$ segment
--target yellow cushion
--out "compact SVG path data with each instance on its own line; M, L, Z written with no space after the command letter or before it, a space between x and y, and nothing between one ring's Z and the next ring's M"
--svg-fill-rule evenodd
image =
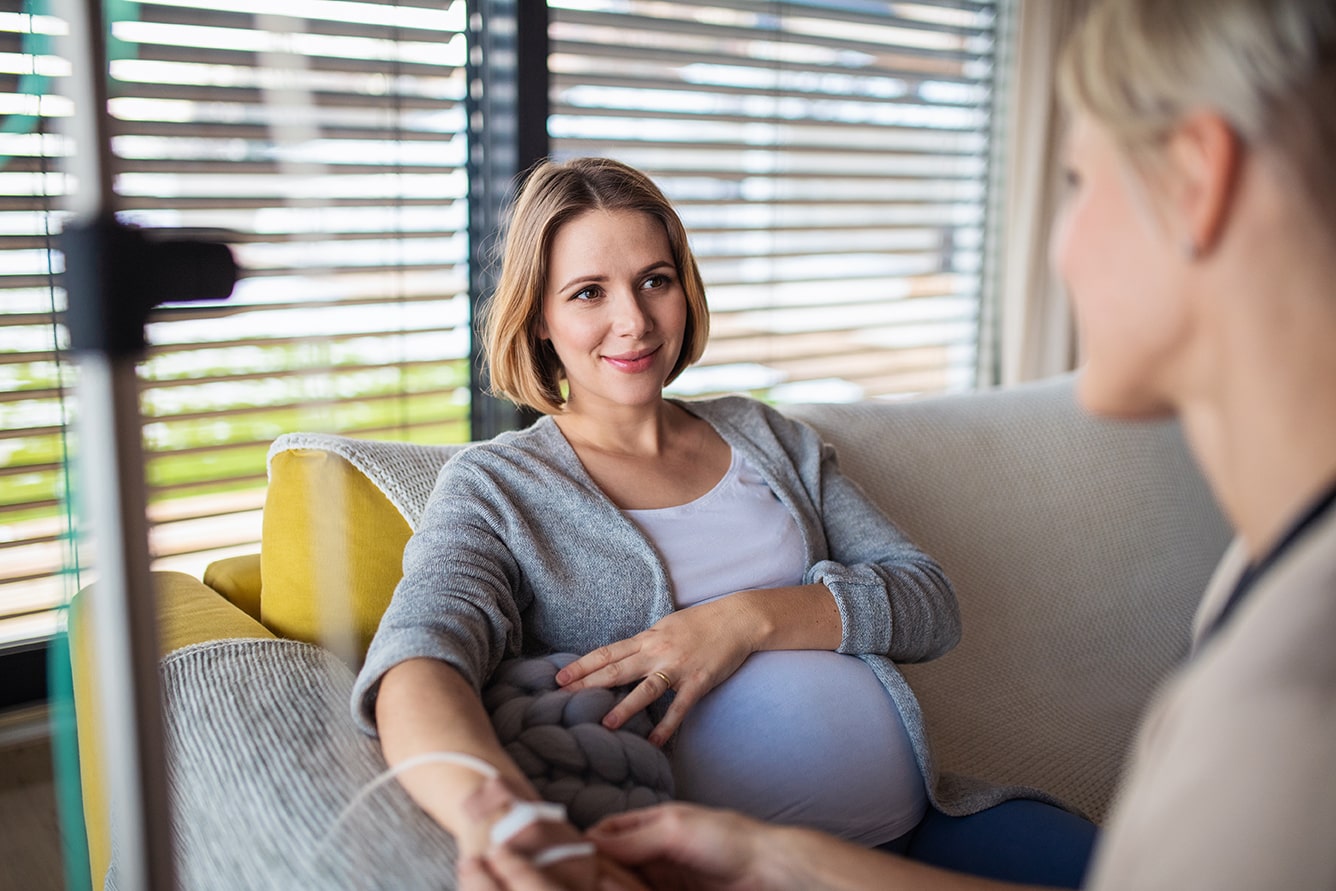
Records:
M263 624L280 636L320 644L352 661L361 660L401 576L402 553L411 533L408 522L377 486L343 457L321 449L297 448L273 453L263 521L261 556L262 587L260 613Z
M75 596L69 612L69 631L80 761L80 775L91 868L95 886L100 887L110 860L110 845L106 791L101 757L103 720L100 715L96 684L95 654L86 627L95 590L94 585ZM178 572L154 572L151 576L158 601L160 652L165 654L191 644L217 639L242 637L265 638L274 636L257 622L194 577Z
M222 559L211 563L206 569L203 576L204 583L218 592L253 618L260 620L261 574L261 558L258 553Z

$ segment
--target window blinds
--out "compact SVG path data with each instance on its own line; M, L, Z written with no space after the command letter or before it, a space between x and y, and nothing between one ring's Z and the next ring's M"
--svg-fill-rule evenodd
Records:
M552 148L557 157L589 154L614 156L649 172L681 211L702 269L712 310L712 339L700 366L685 373L674 388L689 394L743 389L777 402L848 400L967 388L975 382L995 7L987 2L874 2L870 0L807 0L803 2L658 2L654 0L552 0Z
M464 2L389 2L330 0L119 0L109 3L113 138L121 219L140 226L223 230L246 274L230 302L166 306L149 324L151 350L141 369L153 548L160 569L179 556L256 550L268 443L280 433L300 429L419 441L460 441L468 438L466 185L463 173ZM0 159L0 275L4 426L0 614L35 618L5 622L0 641L38 633L66 592L56 574L67 561L63 428L70 419L63 393L70 374L52 312L63 300L54 280L60 257L48 252L47 233L59 229L60 157L69 149L50 122L71 112L50 81L69 72L69 62L53 55L48 38L65 26L48 15L0 14L0 101L9 105Z

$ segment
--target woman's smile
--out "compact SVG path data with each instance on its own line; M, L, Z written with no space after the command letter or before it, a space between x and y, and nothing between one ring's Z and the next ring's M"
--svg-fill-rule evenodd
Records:
M653 365L653 360L661 347L654 348L625 353L618 355L604 355L604 360L617 370L630 374L641 373L650 369Z

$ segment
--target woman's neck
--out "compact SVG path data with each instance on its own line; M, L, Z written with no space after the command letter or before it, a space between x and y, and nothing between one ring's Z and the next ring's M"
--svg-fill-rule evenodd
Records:
M1268 553L1310 504L1336 481L1336 242L1329 224L1297 197L1291 180L1264 154L1258 154L1235 188L1233 220L1212 253L1194 265L1196 275L1188 298L1197 309L1193 343L1179 369L1172 396L1187 439L1228 518L1254 561Z
M1232 526L1243 540L1253 561L1269 552L1306 507L1336 483L1336 339L1336 290L1330 305L1311 317L1301 313L1285 321L1240 321L1237 336L1224 338L1218 349L1213 378L1179 404L1179 411L1186 437ZM1294 308L1293 302L1283 309L1267 299L1265 311L1279 316ZM1273 295L1253 295L1260 302Z
M631 457L659 457L667 451L686 418L685 413L665 400L661 399L652 404L640 406L590 406L569 404L562 414L553 417L562 434L577 448L590 448L607 454Z

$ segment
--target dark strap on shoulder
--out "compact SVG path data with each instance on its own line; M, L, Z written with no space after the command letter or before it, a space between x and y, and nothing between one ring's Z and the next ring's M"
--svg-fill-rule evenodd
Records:
M1248 566L1242 574L1225 604L1201 638L1204 642L1222 629L1231 615L1252 590L1260 578L1266 574L1278 561L1336 502L1336 485L1333 485L1309 507L1269 553L1259 561Z

